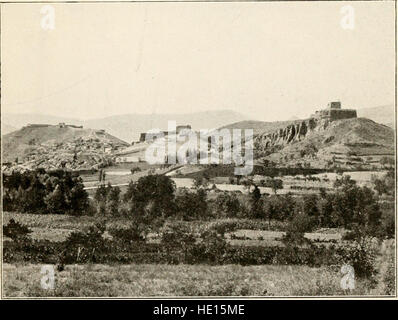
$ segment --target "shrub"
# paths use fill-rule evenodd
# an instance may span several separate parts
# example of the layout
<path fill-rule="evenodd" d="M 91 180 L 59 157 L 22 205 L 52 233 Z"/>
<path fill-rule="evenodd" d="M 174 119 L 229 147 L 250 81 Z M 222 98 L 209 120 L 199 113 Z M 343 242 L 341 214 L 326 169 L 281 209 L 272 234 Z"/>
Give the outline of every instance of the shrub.
<path fill-rule="evenodd" d="M 195 219 L 206 218 L 208 217 L 208 213 L 207 194 L 205 190 L 200 188 L 193 192 L 186 190 L 184 190 L 175 198 L 176 210 L 179 217 L 185 220 L 190 220 Z"/>
<path fill-rule="evenodd" d="M 28 228 L 28 227 L 20 223 L 15 221 L 14 219 L 10 219 L 8 223 L 8 224 L 3 226 L 3 235 L 10 238 L 15 241 L 24 240 L 26 240 L 31 232 L 33 231 Z"/>
<path fill-rule="evenodd" d="M 310 243 L 310 241 L 303 236 L 307 232 L 311 232 L 316 224 L 315 218 L 308 215 L 304 213 L 297 213 L 290 221 L 287 227 L 286 233 L 282 240 L 286 244 L 290 244 L 301 245 Z"/>
<path fill-rule="evenodd" d="M 395 219 L 395 214 L 393 210 L 385 210 L 382 215 L 381 220 L 381 225 L 379 237 L 382 238 L 393 239 L 395 236 L 395 229 L 396 231 L 395 224 L 396 224 Z"/>
<path fill-rule="evenodd" d="M 105 225 L 100 223 L 93 226 L 90 226 L 87 231 L 76 231 L 70 234 L 68 238 L 63 242 L 63 249 L 59 257 L 59 261 L 61 264 L 72 263 L 78 263 L 97 262 L 101 261 L 100 254 L 106 254 L 106 250 L 105 239 L 103 238 L 103 234 L 105 230 Z"/>
<path fill-rule="evenodd" d="M 355 272 L 355 276 L 361 278 L 367 278 L 373 280 L 377 272 L 375 268 L 376 259 L 377 253 L 377 245 L 373 239 L 367 237 L 350 243 L 347 243 L 342 247 L 337 250 L 337 254 L 339 258 L 340 264 L 349 264 L 354 268 Z"/>
<path fill-rule="evenodd" d="M 240 212 L 241 214 L 242 208 L 241 204 L 236 195 L 237 194 L 231 194 L 227 192 L 226 192 L 217 196 L 215 200 L 215 208 L 217 217 L 230 217 L 232 218 L 238 216 Z"/>
<path fill-rule="evenodd" d="M 198 263 L 219 264 L 223 263 L 226 252 L 228 246 L 225 240 L 223 235 L 214 230 L 210 230 L 202 233 L 201 237 L 202 241 L 190 247 L 188 252 L 190 259 L 187 263 Z"/>
<path fill-rule="evenodd" d="M 109 228 L 108 231 L 115 241 L 118 241 L 126 243 L 130 243 L 140 241 L 144 241 L 145 239 L 145 231 L 143 227 L 137 224 L 133 224 L 127 228 Z"/>

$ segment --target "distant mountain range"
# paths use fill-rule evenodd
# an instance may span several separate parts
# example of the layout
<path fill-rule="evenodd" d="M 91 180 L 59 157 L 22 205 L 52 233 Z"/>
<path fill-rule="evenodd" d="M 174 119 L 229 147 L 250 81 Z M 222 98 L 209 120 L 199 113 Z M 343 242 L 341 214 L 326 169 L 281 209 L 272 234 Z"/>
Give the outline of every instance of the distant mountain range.
<path fill-rule="evenodd" d="M 394 105 L 390 104 L 392 105 L 388 105 L 370 108 L 358 109 L 357 112 L 358 117 L 362 117 L 370 119 L 378 123 L 380 123 L 388 126 L 392 128 L 394 128 L 394 120 L 395 116 L 394 109 Z"/>
<path fill-rule="evenodd" d="M 106 132 L 130 143 L 139 139 L 140 133 L 153 129 L 167 130 L 168 120 L 174 120 L 179 125 L 190 124 L 193 130 L 218 128 L 225 125 L 248 119 L 244 115 L 230 110 L 222 110 L 218 111 L 210 111 L 182 114 L 129 114 L 112 116 L 98 119 L 82 120 L 72 118 L 49 116 L 51 115 L 27 114 L 2 114 L 2 124 L 5 128 L 10 126 L 19 129 L 29 123 L 42 124 L 56 124 L 63 122 L 69 124 L 82 125 L 86 128 L 97 129 L 105 129 Z M 11 131 L 2 130 L 2 135 Z"/>
<path fill-rule="evenodd" d="M 63 122 L 69 124 L 82 125 L 86 128 L 97 129 L 105 129 L 108 133 L 117 137 L 129 143 L 138 140 L 140 133 L 157 128 L 162 130 L 166 130 L 168 120 L 175 120 L 178 125 L 190 124 L 194 130 L 205 128 L 218 128 L 222 127 L 233 128 L 253 128 L 255 134 L 272 131 L 285 126 L 298 120 L 296 116 L 287 121 L 268 122 L 251 120 L 242 114 L 231 110 L 221 110 L 219 111 L 207 111 L 194 113 L 180 114 L 131 114 L 119 115 L 96 119 L 82 120 L 72 118 L 62 117 L 40 114 L 2 114 L 2 126 L 1 133 L 3 135 L 21 128 L 29 123 L 46 124 L 56 124 Z M 388 126 L 394 128 L 394 105 L 386 105 L 377 107 L 369 108 L 357 109 L 358 117 L 363 117 Z"/>
<path fill-rule="evenodd" d="M 394 125 L 394 110 L 391 105 L 376 108 L 358 109 L 358 118 L 354 118 L 330 122 L 326 119 L 310 119 L 269 122 L 248 120 L 238 113 L 231 111 L 214 111 L 186 114 L 143 115 L 139 114 L 122 115 L 84 121 L 71 118 L 65 118 L 42 115 L 2 115 L 3 153 L 3 159 L 8 162 L 23 161 L 23 168 L 33 168 L 41 166 L 50 169 L 62 167 L 81 170 L 95 168 L 107 164 L 112 155 L 135 151 L 125 147 L 146 149 L 144 144 L 130 145 L 132 141 L 137 141 L 140 133 L 156 128 L 167 130 L 168 120 L 174 120 L 179 125 L 191 125 L 193 130 L 205 128 L 254 129 L 254 145 L 256 161 L 269 160 L 289 166 L 296 166 L 310 163 L 315 167 L 327 167 L 331 163 L 347 168 L 363 165 L 363 159 L 359 159 L 356 155 L 371 157 L 394 154 L 394 130 L 386 124 Z M 84 128 L 54 125 L 62 122 L 75 125 L 83 125 Z M 46 124 L 50 126 L 36 125 L 24 127 L 27 123 Z M 7 130 L 14 130 L 10 133 L 3 134 Z M 23 129 L 13 131 L 18 127 Z M 368 163 L 369 168 L 373 165 Z"/>

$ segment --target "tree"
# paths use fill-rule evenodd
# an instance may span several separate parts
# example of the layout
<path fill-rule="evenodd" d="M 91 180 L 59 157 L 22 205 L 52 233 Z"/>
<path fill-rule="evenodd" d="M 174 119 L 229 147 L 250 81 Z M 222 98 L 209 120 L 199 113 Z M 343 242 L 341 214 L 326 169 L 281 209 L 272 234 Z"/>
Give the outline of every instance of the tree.
<path fill-rule="evenodd" d="M 85 213 L 84 212 L 89 208 L 88 194 L 84 189 L 84 187 L 82 183 L 77 183 L 72 189 L 70 195 L 70 208 L 72 213 L 80 215 Z"/>
<path fill-rule="evenodd" d="M 170 177 L 163 175 L 149 175 L 140 178 L 137 182 L 131 182 L 125 195 L 124 200 L 130 205 L 130 212 L 138 218 L 150 224 L 154 219 L 167 217 L 175 213 L 175 193 L 176 187 L 174 182 Z"/>
<path fill-rule="evenodd" d="M 356 185 L 356 181 L 350 178 L 352 177 L 348 175 L 343 175 L 339 178 L 338 176 L 336 179 L 333 186 L 336 188 L 342 187 L 344 188 L 348 187 L 349 188 L 355 185 Z"/>
<path fill-rule="evenodd" d="M 271 187 L 275 195 L 277 192 L 277 190 L 282 189 L 283 189 L 283 181 L 280 179 L 275 179 L 273 178 L 269 180 L 270 187 Z"/>
<path fill-rule="evenodd" d="M 393 195 L 394 193 L 395 185 L 394 172 L 393 170 L 389 170 L 385 176 L 381 178 L 381 179 L 372 174 L 371 180 L 373 184 L 375 189 L 379 195 L 385 194 L 389 195 Z"/>
<path fill-rule="evenodd" d="M 258 187 L 255 185 L 253 190 L 251 193 L 251 206 L 252 216 L 255 218 L 260 218 L 264 216 L 263 203 L 261 200 L 261 193 Z"/>
<path fill-rule="evenodd" d="M 107 189 L 102 183 L 96 190 L 96 192 L 94 198 L 97 203 L 97 212 L 102 215 L 105 215 L 106 213 L 106 205 L 109 188 Z"/>
<path fill-rule="evenodd" d="M 61 189 L 60 185 L 57 185 L 52 193 L 51 193 L 45 197 L 45 201 L 47 206 L 47 209 L 51 212 L 49 213 L 54 213 L 58 214 L 65 213 L 66 203 L 65 196 Z"/>
<path fill-rule="evenodd" d="M 106 173 L 104 170 L 102 173 L 102 180 L 104 184 L 106 180 Z"/>
<path fill-rule="evenodd" d="M 45 186 L 42 184 L 37 176 L 33 176 L 31 182 L 30 186 L 26 191 L 26 201 L 25 205 L 27 206 L 29 212 L 38 212 L 45 209 L 44 196 L 45 198 Z"/>
<path fill-rule="evenodd" d="M 376 178 L 373 182 L 374 186 L 374 188 L 378 193 L 380 195 L 387 193 L 387 187 L 385 181 Z"/>
<path fill-rule="evenodd" d="M 387 167 L 391 167 L 395 165 L 395 163 L 394 158 L 390 157 L 385 157 L 381 158 L 380 162 L 383 166 Z"/>
<path fill-rule="evenodd" d="M 235 217 L 240 213 L 241 209 L 241 205 L 239 200 L 234 193 L 225 192 L 217 196 L 215 201 L 216 207 L 217 212 L 223 217 Z"/>
<path fill-rule="evenodd" d="M 194 178 L 193 183 L 195 189 L 203 188 L 206 189 L 208 187 L 209 183 L 208 179 L 205 179 L 207 178 L 200 176 L 198 176 Z"/>
<path fill-rule="evenodd" d="M 367 187 L 359 187 L 349 179 L 344 179 L 345 183 L 342 183 L 335 193 L 327 194 L 326 198 L 320 202 L 321 219 L 322 223 L 326 223 L 328 227 L 336 227 L 343 226 L 348 229 L 354 230 L 363 235 L 369 235 L 373 236 L 377 234 L 377 230 L 380 226 L 381 220 L 381 211 L 376 197 L 373 191 Z"/>
<path fill-rule="evenodd" d="M 289 223 L 287 227 L 286 234 L 282 240 L 285 244 L 290 245 L 298 245 L 309 244 L 310 242 L 305 236 L 305 232 L 311 232 L 314 228 L 315 224 L 315 218 L 309 216 L 301 212 L 299 212 L 294 215 L 292 219 Z"/>
<path fill-rule="evenodd" d="M 180 194 L 176 198 L 175 203 L 176 201 L 176 209 L 180 217 L 186 220 L 198 219 L 207 217 L 208 212 L 207 197 L 207 193 L 202 189 L 198 189 L 194 192 L 192 192 L 185 190 Z"/>
<path fill-rule="evenodd" d="M 103 169 L 100 169 L 99 172 L 99 178 L 98 176 L 99 183 L 101 183 L 103 179 Z"/>
<path fill-rule="evenodd" d="M 117 187 L 111 187 L 111 189 L 108 194 L 107 211 L 108 212 L 113 215 L 118 215 L 119 211 L 120 201 L 120 195 L 121 191 L 119 187 L 115 186 Z"/>

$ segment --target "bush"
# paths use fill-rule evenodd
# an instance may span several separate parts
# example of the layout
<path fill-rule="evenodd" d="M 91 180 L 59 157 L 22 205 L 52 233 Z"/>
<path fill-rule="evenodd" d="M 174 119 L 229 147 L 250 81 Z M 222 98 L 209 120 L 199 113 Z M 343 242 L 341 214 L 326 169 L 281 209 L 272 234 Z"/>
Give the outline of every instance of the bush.
<path fill-rule="evenodd" d="M 384 210 L 381 219 L 381 225 L 379 237 L 381 238 L 392 239 L 395 237 L 395 229 L 396 231 L 395 224 L 396 226 L 395 218 L 395 214 L 393 210 Z"/>
<path fill-rule="evenodd" d="M 126 243 L 130 243 L 140 241 L 145 241 L 145 231 L 143 227 L 139 225 L 135 224 L 133 224 L 127 228 L 109 228 L 108 231 L 115 241 L 118 241 Z"/>
<path fill-rule="evenodd" d="M 304 213 L 297 213 L 289 223 L 287 227 L 286 234 L 282 240 L 285 244 L 290 244 L 301 245 L 310 243 L 310 241 L 303 236 L 307 232 L 311 232 L 314 228 L 316 224 L 315 218 L 308 215 Z"/>
<path fill-rule="evenodd" d="M 202 233 L 201 237 L 202 241 L 196 244 L 189 248 L 189 254 L 188 252 L 189 260 L 186 262 L 191 264 L 198 263 L 206 263 L 214 265 L 223 263 L 226 252 L 228 246 L 223 236 L 214 230 L 210 230 Z"/>
<path fill-rule="evenodd" d="M 28 239 L 29 235 L 32 231 L 26 226 L 20 223 L 15 221 L 14 219 L 10 219 L 8 223 L 8 224 L 3 226 L 3 235 L 10 238 L 15 241 L 24 240 Z"/>
<path fill-rule="evenodd" d="M 229 218 L 237 217 L 242 211 L 242 207 L 240 202 L 236 195 L 237 194 L 231 194 L 227 192 L 226 192 L 217 196 L 215 200 L 215 206 L 216 216 L 220 218 L 221 217 L 231 217 Z"/>
<path fill-rule="evenodd" d="M 376 259 L 377 253 L 377 245 L 374 239 L 368 238 L 362 238 L 351 243 L 347 243 L 342 247 L 338 249 L 337 253 L 339 260 L 341 264 L 349 264 L 354 268 L 355 272 L 355 276 L 359 278 L 367 278 L 373 280 L 377 272 L 375 268 Z"/>
<path fill-rule="evenodd" d="M 190 220 L 204 218 L 208 218 L 208 213 L 207 194 L 204 189 L 200 188 L 193 192 L 184 190 L 178 195 L 177 195 L 175 200 L 176 208 L 177 213 L 178 217 L 184 220 Z"/>
<path fill-rule="evenodd" d="M 74 263 L 100 262 L 102 260 L 98 257 L 102 254 L 106 254 L 107 250 L 106 251 L 105 239 L 103 238 L 103 234 L 105 230 L 105 224 L 97 224 L 94 226 L 90 226 L 87 231 L 76 231 L 69 235 L 69 236 L 63 243 L 63 249 L 60 255 L 59 259 L 61 264 Z"/>

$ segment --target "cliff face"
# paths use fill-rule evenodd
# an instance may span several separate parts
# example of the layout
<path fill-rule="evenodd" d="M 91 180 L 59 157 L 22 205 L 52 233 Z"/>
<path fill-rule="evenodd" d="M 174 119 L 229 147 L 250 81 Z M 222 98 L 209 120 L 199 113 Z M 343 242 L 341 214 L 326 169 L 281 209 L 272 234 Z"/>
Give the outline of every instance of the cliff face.
<path fill-rule="evenodd" d="M 310 118 L 308 119 L 295 121 L 282 128 L 269 133 L 258 134 L 254 136 L 254 148 L 259 156 L 270 156 L 272 161 L 281 161 L 282 158 L 286 163 L 286 155 L 290 159 L 296 159 L 301 161 L 303 157 L 302 153 L 310 155 L 313 162 L 315 158 L 320 159 L 324 159 L 335 154 L 344 155 L 348 155 L 352 153 L 365 156 L 384 155 L 394 155 L 394 130 L 388 127 L 365 118 L 354 118 L 331 121 L 331 119 Z"/>
<path fill-rule="evenodd" d="M 264 150 L 270 148 L 274 146 L 284 146 L 293 142 L 300 141 L 304 139 L 307 135 L 309 133 L 313 131 L 320 131 L 325 129 L 329 124 L 331 120 L 325 119 L 321 119 L 312 118 L 303 120 L 296 121 L 282 129 L 280 129 L 274 132 L 266 134 L 260 134 L 256 136 L 254 140 L 254 147 L 260 150 Z"/>

